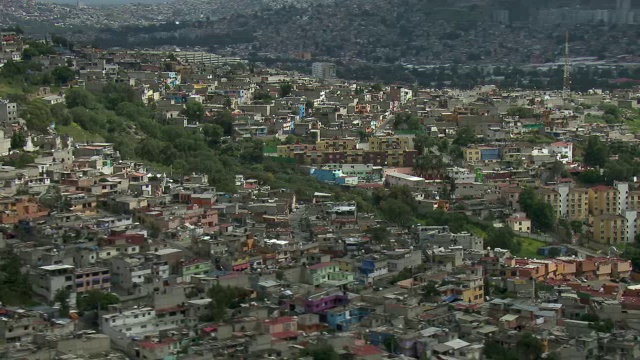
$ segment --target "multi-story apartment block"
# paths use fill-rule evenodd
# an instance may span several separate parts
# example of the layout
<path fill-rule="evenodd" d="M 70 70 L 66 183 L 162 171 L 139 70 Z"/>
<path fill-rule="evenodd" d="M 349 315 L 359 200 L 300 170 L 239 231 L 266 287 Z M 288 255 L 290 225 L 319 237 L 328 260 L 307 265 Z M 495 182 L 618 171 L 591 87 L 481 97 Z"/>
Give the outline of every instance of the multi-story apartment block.
<path fill-rule="evenodd" d="M 587 189 L 583 188 L 574 188 L 569 191 L 567 197 L 567 201 L 566 214 L 569 220 L 573 221 L 574 220 L 583 221 L 587 219 L 589 214 L 589 193 Z"/>
<path fill-rule="evenodd" d="M 562 197 L 560 192 L 553 188 L 539 188 L 538 191 L 539 195 L 543 198 L 545 202 L 550 203 L 554 210 L 554 215 L 556 219 L 562 218 L 563 214 Z"/>
<path fill-rule="evenodd" d="M 627 199 L 627 210 L 631 210 L 640 211 L 640 190 L 635 190 L 633 191 L 629 191 Z"/>
<path fill-rule="evenodd" d="M 68 265 L 50 265 L 37 268 L 35 272 L 31 274 L 32 291 L 43 298 L 49 303 L 53 303 L 56 292 L 60 290 L 65 290 L 70 293 L 69 300 L 70 305 L 74 306 L 76 298 L 75 287 L 75 277 L 74 266 Z"/>
<path fill-rule="evenodd" d="M 10 102 L 7 100 L 0 100 L 0 123 L 5 123 L 9 122 L 10 123 L 16 121 L 18 117 L 17 108 L 17 104 Z"/>
<path fill-rule="evenodd" d="M 76 292 L 80 293 L 92 290 L 104 290 L 108 291 L 111 287 L 110 269 L 105 268 L 90 267 L 90 268 L 77 269 L 75 272 L 75 278 Z"/>
<path fill-rule="evenodd" d="M 413 142 L 411 136 L 375 136 L 368 139 L 369 150 L 374 151 L 383 151 L 391 149 L 413 149 Z"/>
<path fill-rule="evenodd" d="M 340 139 L 329 139 L 321 140 L 317 141 L 315 145 L 315 149 L 323 151 L 332 151 L 349 150 L 356 149 L 357 145 L 357 140 L 354 138 L 342 138 Z"/>
<path fill-rule="evenodd" d="M 628 240 L 627 233 L 627 219 L 621 215 L 607 214 L 602 214 L 594 216 L 593 225 L 593 239 L 598 242 L 611 245 L 623 243 Z"/>
<path fill-rule="evenodd" d="M 607 186 L 597 186 L 589 189 L 589 210 L 592 215 L 613 214 L 619 214 L 619 203 L 618 196 L 619 192 L 616 188 Z"/>
<path fill-rule="evenodd" d="M 332 63 L 322 62 L 317 62 L 312 64 L 312 76 L 318 79 L 328 80 L 336 78 L 336 65 Z"/>

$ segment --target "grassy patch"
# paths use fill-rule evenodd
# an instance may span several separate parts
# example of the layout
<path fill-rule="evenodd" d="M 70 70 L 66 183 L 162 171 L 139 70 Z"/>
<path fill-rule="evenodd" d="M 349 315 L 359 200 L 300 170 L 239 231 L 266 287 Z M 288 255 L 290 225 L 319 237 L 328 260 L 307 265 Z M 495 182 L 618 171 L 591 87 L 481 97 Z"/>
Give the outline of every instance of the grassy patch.
<path fill-rule="evenodd" d="M 604 124 L 605 122 L 605 121 L 602 116 L 587 114 L 586 116 L 585 114 L 584 122 L 587 123 L 600 123 Z"/>
<path fill-rule="evenodd" d="M 521 237 L 516 237 L 517 240 L 521 242 L 522 246 L 520 252 L 516 255 L 520 257 L 533 258 L 538 258 L 537 252 L 538 248 L 548 245 L 546 243 L 541 241 L 529 238 Z"/>
<path fill-rule="evenodd" d="M 105 140 L 101 136 L 87 131 L 83 129 L 75 123 L 71 123 L 71 125 L 66 126 L 56 125 L 56 129 L 57 133 L 63 135 L 67 135 L 73 138 L 75 143 L 94 142 L 102 142 Z"/>
<path fill-rule="evenodd" d="M 636 119 L 628 121 L 625 123 L 633 133 L 637 133 L 640 132 L 640 118 L 636 118 Z"/>
<path fill-rule="evenodd" d="M 19 94 L 23 93 L 23 92 L 20 86 L 19 86 L 8 84 L 4 82 L 0 82 L 0 97 L 4 97 L 8 95 L 9 94 Z"/>
<path fill-rule="evenodd" d="M 478 227 L 474 225 L 469 225 L 470 231 L 472 234 L 478 237 L 485 238 L 487 237 L 487 233 L 485 231 Z"/>

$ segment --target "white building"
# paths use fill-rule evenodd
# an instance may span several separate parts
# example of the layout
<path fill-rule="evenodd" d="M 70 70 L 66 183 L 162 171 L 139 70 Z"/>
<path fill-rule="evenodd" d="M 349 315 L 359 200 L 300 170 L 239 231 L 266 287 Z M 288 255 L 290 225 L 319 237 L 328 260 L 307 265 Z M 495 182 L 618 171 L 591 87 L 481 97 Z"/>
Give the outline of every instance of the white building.
<path fill-rule="evenodd" d="M 54 105 L 60 103 L 65 103 L 65 99 L 63 96 L 55 95 L 51 95 L 43 98 L 42 99 L 42 100 L 49 105 Z"/>
<path fill-rule="evenodd" d="M 18 117 L 17 108 L 17 104 L 10 102 L 7 100 L 0 100 L 0 122 L 11 122 L 16 121 Z"/>
<path fill-rule="evenodd" d="M 399 173 L 390 173 L 386 175 L 385 181 L 388 185 L 393 186 L 401 186 L 405 185 L 414 188 L 419 188 L 425 186 L 425 179 L 418 177 L 410 175 Z"/>
<path fill-rule="evenodd" d="M 326 80 L 331 79 L 336 79 L 336 65 L 332 63 L 321 62 L 317 62 L 312 64 L 312 76 L 318 79 Z"/>
<path fill-rule="evenodd" d="M 550 152 L 556 155 L 557 159 L 558 160 L 564 163 L 573 163 L 573 144 L 569 142 L 555 142 L 550 145 Z"/>
<path fill-rule="evenodd" d="M 76 301 L 75 280 L 75 267 L 70 265 L 50 265 L 39 267 L 31 276 L 32 291 L 45 299 L 50 303 L 53 304 L 55 295 L 59 290 L 67 290 L 70 295 L 68 300 L 71 306 L 75 306 Z"/>
<path fill-rule="evenodd" d="M 113 339 L 125 335 L 126 337 L 139 336 L 156 333 L 158 330 L 155 325 L 156 317 L 155 311 L 151 308 L 140 308 L 127 311 L 123 311 L 112 314 L 102 315 L 101 331 Z"/>
<path fill-rule="evenodd" d="M 471 183 L 475 182 L 476 177 L 475 173 L 469 171 L 468 169 L 464 168 L 452 167 L 454 168 L 448 168 L 447 171 L 448 176 L 453 179 L 455 183 Z"/>

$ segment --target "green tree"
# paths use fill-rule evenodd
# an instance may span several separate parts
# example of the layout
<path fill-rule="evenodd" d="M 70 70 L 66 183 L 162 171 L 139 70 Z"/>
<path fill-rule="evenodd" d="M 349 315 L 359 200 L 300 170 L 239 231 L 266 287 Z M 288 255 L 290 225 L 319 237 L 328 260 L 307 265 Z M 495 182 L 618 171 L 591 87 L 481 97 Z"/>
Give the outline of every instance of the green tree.
<path fill-rule="evenodd" d="M 279 97 L 282 98 L 290 96 L 293 90 L 293 86 L 291 83 L 287 82 L 283 82 L 279 87 Z"/>
<path fill-rule="evenodd" d="M 609 155 L 608 147 L 600 141 L 598 137 L 594 135 L 588 138 L 586 148 L 585 148 L 583 161 L 586 165 L 596 167 L 604 167 L 607 162 Z"/>
<path fill-rule="evenodd" d="M 415 221 L 412 215 L 413 212 L 410 206 L 400 200 L 391 198 L 383 201 L 380 206 L 380 211 L 382 215 L 386 220 L 391 222 L 402 228 L 407 228 L 414 224 Z"/>
<path fill-rule="evenodd" d="M 217 112 L 213 120 L 213 123 L 223 128 L 225 136 L 233 136 L 233 127 L 234 121 L 233 116 L 231 112 L 227 110 L 221 112 Z"/>
<path fill-rule="evenodd" d="M 545 231 L 552 229 L 555 222 L 553 207 L 543 199 L 539 197 L 533 188 L 527 187 L 521 191 L 519 198 L 519 203 L 522 210 L 526 212 L 528 216 L 531 220 L 534 227 L 540 230 Z"/>
<path fill-rule="evenodd" d="M 399 349 L 399 343 L 397 338 L 393 335 L 387 335 L 383 340 L 383 344 L 386 350 L 390 353 L 395 354 Z"/>
<path fill-rule="evenodd" d="M 58 289 L 54 295 L 54 302 L 59 305 L 59 315 L 62 317 L 68 317 L 70 309 L 69 303 L 70 291 L 66 289 Z"/>
<path fill-rule="evenodd" d="M 257 163 L 262 163 L 264 158 L 264 154 L 263 150 L 264 146 L 263 141 L 254 139 L 245 140 L 242 144 L 242 149 L 239 155 L 242 160 L 246 162 Z"/>
<path fill-rule="evenodd" d="M 223 104 L 224 108 L 227 109 L 231 109 L 233 103 L 232 102 L 230 97 L 226 95 Z"/>
<path fill-rule="evenodd" d="M 395 115 L 393 125 L 395 129 L 405 130 L 411 130 L 416 131 L 422 129 L 422 125 L 421 121 L 417 116 L 410 112 L 402 112 Z"/>
<path fill-rule="evenodd" d="M 452 142 L 452 144 L 462 147 L 466 147 L 470 145 L 478 142 L 478 139 L 474 131 L 471 127 L 465 126 L 466 127 L 459 128 L 456 133 L 456 136 Z"/>
<path fill-rule="evenodd" d="M 260 103 L 266 104 L 270 104 L 273 100 L 272 96 L 271 95 L 268 91 L 263 90 L 259 90 L 254 93 L 253 98 L 254 101 Z"/>
<path fill-rule="evenodd" d="M 48 132 L 49 127 L 53 121 L 53 117 L 50 109 L 48 105 L 41 100 L 31 100 L 28 104 L 21 112 L 21 116 L 26 122 L 28 128 L 32 131 L 43 133 Z"/>
<path fill-rule="evenodd" d="M 203 134 L 206 140 L 210 147 L 217 147 L 220 143 L 221 140 L 224 135 L 224 129 L 220 126 L 216 124 L 205 124 L 202 129 Z"/>
<path fill-rule="evenodd" d="M 52 70 L 51 74 L 54 78 L 56 84 L 61 85 L 66 84 L 75 79 L 76 75 L 74 71 L 68 67 L 64 66 L 58 66 Z"/>
<path fill-rule="evenodd" d="M 600 184 L 604 182 L 604 177 L 602 176 L 601 175 L 599 171 L 595 169 L 590 169 L 581 173 L 578 177 L 579 181 L 584 184 L 589 185 L 593 185 Z"/>
<path fill-rule="evenodd" d="M 544 346 L 541 340 L 528 332 L 526 332 L 521 335 L 516 343 L 515 349 L 517 354 L 519 354 L 519 359 L 526 360 L 535 360 L 540 359 L 544 351 Z"/>
<path fill-rule="evenodd" d="M 496 248 L 506 249 L 510 251 L 514 255 L 519 253 L 522 245 L 515 237 L 515 235 L 511 229 L 507 227 L 502 227 L 500 228 L 490 229 L 484 243 L 485 246 L 495 249 Z"/>
<path fill-rule="evenodd" d="M 4 305 L 23 306 L 32 303 L 31 287 L 28 275 L 22 272 L 23 263 L 19 256 L 11 249 L 6 249 L 1 251 L 0 255 L 0 300 Z"/>
<path fill-rule="evenodd" d="M 10 144 L 10 148 L 13 150 L 17 149 L 21 149 L 27 144 L 27 140 L 25 134 L 21 131 L 15 131 L 12 135 Z"/>
<path fill-rule="evenodd" d="M 78 294 L 77 303 L 78 310 L 85 311 L 106 310 L 110 304 L 111 305 L 118 304 L 120 301 L 119 297 L 113 293 L 103 292 L 99 290 L 91 290 L 83 294 Z"/>
<path fill-rule="evenodd" d="M 14 167 L 18 169 L 22 169 L 27 167 L 28 165 L 33 164 L 35 160 L 34 156 L 26 152 L 22 152 L 16 155 L 11 155 L 7 157 L 1 159 L 1 162 L 5 165 Z"/>
<path fill-rule="evenodd" d="M 313 346 L 309 346 L 302 350 L 300 354 L 304 357 L 310 356 L 314 360 L 338 360 L 339 356 L 335 349 L 330 345 L 317 345 Z"/>
<path fill-rule="evenodd" d="M 71 124 L 72 120 L 71 116 L 65 104 L 61 103 L 58 103 L 51 106 L 50 109 L 52 116 L 52 121 L 57 125 L 61 125 L 66 126 Z"/>
<path fill-rule="evenodd" d="M 207 294 L 212 300 L 210 307 L 211 311 L 210 315 L 207 320 L 215 322 L 226 319 L 228 309 L 234 309 L 239 307 L 241 303 L 243 303 L 249 295 L 246 290 L 238 287 L 222 286 L 216 284 L 210 288 Z"/>
<path fill-rule="evenodd" d="M 382 226 L 378 226 L 374 227 L 371 227 L 365 231 L 367 232 L 366 233 L 370 238 L 373 244 L 380 244 L 385 243 L 388 241 L 390 234 L 389 230 L 386 227 Z"/>
<path fill-rule="evenodd" d="M 573 233 L 576 234 L 582 234 L 583 232 L 583 225 L 582 221 L 576 220 L 572 220 L 570 223 L 570 227 Z"/>
<path fill-rule="evenodd" d="M 485 342 L 485 345 L 483 349 L 483 354 L 487 359 L 496 360 L 518 360 L 518 357 L 511 351 L 503 346 L 495 340 L 490 340 Z"/>
<path fill-rule="evenodd" d="M 71 109 L 77 107 L 82 107 L 88 109 L 95 109 L 97 106 L 97 102 L 95 96 L 90 92 L 84 89 L 78 88 L 71 88 L 66 91 L 65 96 L 65 102 L 68 108 Z"/>
<path fill-rule="evenodd" d="M 195 101 L 188 101 L 184 109 L 183 113 L 189 121 L 201 123 L 204 118 L 205 112 L 205 108 L 203 104 L 199 102 Z"/>
<path fill-rule="evenodd" d="M 521 107 L 516 107 L 508 109 L 507 111 L 507 115 L 510 116 L 517 116 L 520 118 L 533 118 L 535 114 L 534 115 L 534 110 L 531 108 L 525 107 L 519 106 Z"/>
<path fill-rule="evenodd" d="M 436 281 L 430 280 L 425 284 L 423 285 L 421 290 L 422 292 L 422 299 L 425 301 L 430 301 L 432 297 L 440 296 L 441 294 L 438 288 L 439 284 Z"/>

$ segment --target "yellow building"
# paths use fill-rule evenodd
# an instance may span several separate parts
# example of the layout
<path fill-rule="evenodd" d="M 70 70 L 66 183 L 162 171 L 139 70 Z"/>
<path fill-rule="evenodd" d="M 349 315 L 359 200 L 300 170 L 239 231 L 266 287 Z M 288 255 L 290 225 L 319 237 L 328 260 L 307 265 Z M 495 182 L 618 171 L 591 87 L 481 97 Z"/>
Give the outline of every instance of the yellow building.
<path fill-rule="evenodd" d="M 607 186 L 597 186 L 589 189 L 589 210 L 592 215 L 611 214 L 618 214 L 618 192 L 615 188 Z"/>
<path fill-rule="evenodd" d="M 463 152 L 464 160 L 469 163 L 472 163 L 481 161 L 481 152 L 479 148 L 463 148 Z"/>
<path fill-rule="evenodd" d="M 561 202 L 561 196 L 559 192 L 554 189 L 550 188 L 541 188 L 537 191 L 541 198 L 546 202 L 552 205 L 554 211 L 554 215 L 556 219 L 562 219 Z"/>
<path fill-rule="evenodd" d="M 289 145 L 281 145 L 277 146 L 277 156 L 282 157 L 293 158 L 297 152 L 304 152 L 315 149 L 315 145 L 305 144 L 291 144 Z"/>
<path fill-rule="evenodd" d="M 406 136 L 377 136 L 373 137 L 370 137 L 368 141 L 370 151 L 383 151 L 391 149 L 413 149 L 413 144 L 412 137 Z"/>
<path fill-rule="evenodd" d="M 485 303 L 484 288 L 484 283 L 482 278 L 474 277 L 468 277 L 459 279 L 463 284 L 455 289 L 455 293 L 465 302 L 480 304 Z"/>
<path fill-rule="evenodd" d="M 507 219 L 507 223 L 513 231 L 518 232 L 531 233 L 532 227 L 531 220 L 527 218 L 524 214 L 515 214 L 515 215 Z"/>
<path fill-rule="evenodd" d="M 567 208 L 568 216 L 569 220 L 573 221 L 574 220 L 583 221 L 588 219 L 589 211 L 589 190 L 582 188 L 575 188 L 571 189 L 567 197 Z"/>
<path fill-rule="evenodd" d="M 315 146 L 317 150 L 324 151 L 332 151 L 341 150 L 343 151 L 356 149 L 358 141 L 354 138 L 341 138 L 339 139 L 329 139 L 321 140 L 317 141 Z"/>
<path fill-rule="evenodd" d="M 633 210 L 640 211 L 640 191 L 630 191 L 628 195 L 627 202 L 627 209 L 629 210 Z"/>
<path fill-rule="evenodd" d="M 605 214 L 600 215 L 595 215 L 593 222 L 593 239 L 598 242 L 605 244 L 618 244 L 626 242 L 626 237 L 627 221 L 625 217 L 619 215 Z"/>

